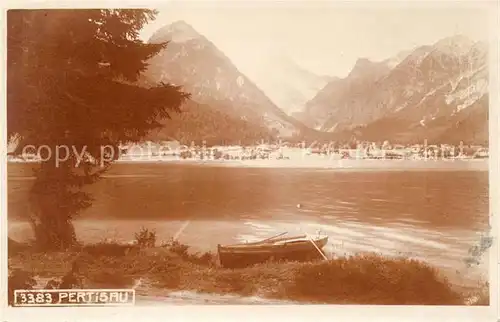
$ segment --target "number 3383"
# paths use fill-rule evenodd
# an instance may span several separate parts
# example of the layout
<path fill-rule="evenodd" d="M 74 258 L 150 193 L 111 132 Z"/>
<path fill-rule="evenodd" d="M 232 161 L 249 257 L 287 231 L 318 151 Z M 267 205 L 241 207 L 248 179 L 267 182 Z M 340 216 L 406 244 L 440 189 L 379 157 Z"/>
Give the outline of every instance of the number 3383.
<path fill-rule="evenodd" d="M 48 304 L 52 303 L 52 294 L 50 293 L 34 292 L 21 292 L 23 293 L 18 293 L 16 297 L 16 304 Z"/>

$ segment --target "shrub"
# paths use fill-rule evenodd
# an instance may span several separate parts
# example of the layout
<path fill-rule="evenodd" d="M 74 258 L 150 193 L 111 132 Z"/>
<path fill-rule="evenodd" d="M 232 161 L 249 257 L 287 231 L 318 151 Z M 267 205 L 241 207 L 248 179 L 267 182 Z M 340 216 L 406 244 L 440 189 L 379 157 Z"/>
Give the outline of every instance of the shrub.
<path fill-rule="evenodd" d="M 84 246 L 83 249 L 84 252 L 90 255 L 97 256 L 123 256 L 127 254 L 130 250 L 134 248 L 134 245 L 121 244 L 117 243 L 99 242 L 101 243 L 92 244 Z"/>
<path fill-rule="evenodd" d="M 225 270 L 222 274 L 216 275 L 215 281 L 218 293 L 227 293 L 245 295 L 251 295 L 254 291 L 254 284 L 244 277 L 241 271 L 237 270 Z"/>
<path fill-rule="evenodd" d="M 103 288 L 125 288 L 129 287 L 134 284 L 134 278 L 126 274 L 122 270 L 112 269 L 108 269 L 104 268 L 97 271 L 95 271 L 89 274 L 88 279 L 92 282 Z"/>
<path fill-rule="evenodd" d="M 148 273 L 152 273 L 151 278 L 156 282 L 155 284 L 160 287 L 174 289 L 179 287 L 181 283 L 181 280 L 184 267 L 182 267 L 174 263 L 166 263 L 163 265 L 157 265 Z"/>
<path fill-rule="evenodd" d="M 150 230 L 146 228 L 142 228 L 139 232 L 135 234 L 135 238 L 136 242 L 137 245 L 142 248 L 147 247 L 155 247 L 156 241 L 157 236 L 155 231 Z"/>
<path fill-rule="evenodd" d="M 187 259 L 188 261 L 194 264 L 206 266 L 211 266 L 211 267 L 216 265 L 216 255 L 211 252 L 206 252 L 201 254 L 197 253 L 193 254 L 190 254 Z"/>
<path fill-rule="evenodd" d="M 360 255 L 349 258 L 341 258 L 314 264 L 306 264 L 300 267 L 291 282 L 287 287 L 287 295 L 293 298 L 326 303 L 386 304 L 413 304 L 417 305 L 462 304 L 461 295 L 453 290 L 447 280 L 438 276 L 437 271 L 424 263 L 416 260 L 400 259 L 391 259 L 373 255 Z"/>
<path fill-rule="evenodd" d="M 164 244 L 163 247 L 167 247 L 170 251 L 178 255 L 183 258 L 188 258 L 189 254 L 188 252 L 189 246 L 185 244 L 183 244 L 176 240 L 173 240 L 168 243 Z"/>
<path fill-rule="evenodd" d="M 72 270 L 63 276 L 59 285 L 57 286 L 61 289 L 72 289 L 74 288 L 79 289 L 84 287 L 83 276 L 77 272 L 76 272 Z"/>
<path fill-rule="evenodd" d="M 189 246 L 180 242 L 176 240 L 172 240 L 164 244 L 161 246 L 167 248 L 171 252 L 178 255 L 178 256 L 187 261 L 194 264 L 206 266 L 215 266 L 216 262 L 216 255 L 211 252 L 197 253 L 190 254 L 188 251 L 189 250 Z"/>

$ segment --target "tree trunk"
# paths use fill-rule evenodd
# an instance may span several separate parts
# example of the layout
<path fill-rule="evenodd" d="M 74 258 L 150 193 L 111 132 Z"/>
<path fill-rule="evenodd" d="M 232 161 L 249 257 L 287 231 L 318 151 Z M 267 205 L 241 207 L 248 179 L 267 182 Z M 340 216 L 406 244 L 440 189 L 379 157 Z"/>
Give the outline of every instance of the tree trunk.
<path fill-rule="evenodd" d="M 64 250 L 76 245 L 76 234 L 71 220 L 58 215 L 54 216 L 50 214 L 41 214 L 39 224 L 34 227 L 35 238 L 37 243 L 37 246 L 44 250 Z"/>
<path fill-rule="evenodd" d="M 71 167 L 66 165 L 57 167 L 50 160 L 41 164 L 40 168 L 37 172 L 35 181 L 30 193 L 30 202 L 32 213 L 30 214 L 31 224 L 33 229 L 37 247 L 44 250 L 64 250 L 76 244 L 76 235 L 71 219 L 72 210 L 71 207 L 72 202 L 70 193 Z"/>

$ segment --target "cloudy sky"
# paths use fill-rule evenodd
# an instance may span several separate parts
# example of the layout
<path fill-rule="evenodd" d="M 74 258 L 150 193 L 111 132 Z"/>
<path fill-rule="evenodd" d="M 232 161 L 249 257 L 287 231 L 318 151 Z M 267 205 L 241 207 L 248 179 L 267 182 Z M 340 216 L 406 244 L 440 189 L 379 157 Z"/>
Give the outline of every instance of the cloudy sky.
<path fill-rule="evenodd" d="M 386 59 L 400 52 L 425 44 L 431 44 L 442 38 L 458 34 L 466 35 L 474 40 L 487 40 L 489 21 L 486 8 L 474 7 L 449 3 L 438 5 L 429 3 L 425 5 L 415 2 L 411 5 L 399 3 L 379 2 L 368 4 L 353 0 L 348 4 L 339 2 L 313 1 L 306 2 L 292 1 L 285 2 L 243 1 L 189 1 L 179 2 L 170 1 L 158 9 L 160 13 L 155 21 L 146 26 L 140 36 L 146 41 L 158 28 L 178 20 L 184 20 L 209 39 L 230 58 L 242 72 L 251 74 L 262 62 L 279 53 L 288 55 L 300 65 L 318 74 L 344 77 L 351 69 L 358 58 L 363 57 L 376 61 Z"/>

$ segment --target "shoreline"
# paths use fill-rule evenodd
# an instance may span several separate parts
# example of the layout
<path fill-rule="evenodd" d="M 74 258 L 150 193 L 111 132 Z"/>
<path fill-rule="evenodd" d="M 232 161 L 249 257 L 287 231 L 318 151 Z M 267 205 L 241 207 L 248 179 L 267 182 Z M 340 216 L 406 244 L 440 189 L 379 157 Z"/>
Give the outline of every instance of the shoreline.
<path fill-rule="evenodd" d="M 35 279 L 34 289 L 41 288 L 50 281 L 61 283 L 63 276 L 73 276 L 79 284 L 74 286 L 79 289 L 112 288 L 133 288 L 137 293 L 137 303 L 142 305 L 203 304 L 324 304 L 460 305 L 483 305 L 488 299 L 487 285 L 480 281 L 468 288 L 451 283 L 444 271 L 424 261 L 400 257 L 394 258 L 369 253 L 323 261 L 264 263 L 244 268 L 230 269 L 216 265 L 216 257 L 189 253 L 175 245 L 143 248 L 135 246 L 109 243 L 91 244 L 78 249 L 61 252 L 35 252 L 29 246 L 13 242 L 12 249 L 9 253 L 9 280 L 20 282 L 15 272 Z M 77 272 L 72 269 L 74 263 L 79 263 Z"/>
<path fill-rule="evenodd" d="M 380 235 L 368 235 L 374 240 L 367 245 L 351 235 L 366 235 L 366 231 L 360 229 L 348 230 L 349 226 L 337 225 L 330 227 L 322 227 L 323 231 L 331 237 L 330 242 L 322 249 L 328 258 L 348 258 L 362 254 L 370 253 L 377 254 L 386 258 L 397 258 L 403 256 L 408 258 L 425 262 L 435 267 L 445 274 L 454 285 L 467 288 L 473 286 L 477 280 L 487 279 L 489 268 L 487 255 L 481 256 L 477 265 L 466 267 L 467 250 L 477 242 L 472 240 L 464 245 L 437 244 L 436 240 L 428 236 L 427 244 L 413 244 L 404 246 L 403 241 L 423 240 L 425 236 L 412 234 L 408 235 L 401 230 L 401 237 L 397 236 L 392 238 L 381 237 L 387 235 L 395 235 L 394 228 L 367 225 L 373 230 L 380 231 Z M 206 238 L 198 238 L 200 234 L 210 221 L 203 220 L 189 224 L 191 232 L 187 235 L 180 233 L 187 222 L 183 220 L 161 221 L 133 219 L 126 220 L 106 219 L 79 219 L 74 222 L 79 240 L 82 244 L 117 243 L 130 245 L 134 239 L 134 231 L 140 226 L 146 229 L 154 229 L 159 244 L 168 243 L 170 237 L 179 235 L 181 242 L 189 246 L 190 251 L 197 253 L 214 252 L 217 244 L 230 244 L 260 240 L 271 234 L 275 234 L 280 231 L 293 231 L 285 226 L 275 226 L 274 231 L 261 234 L 252 228 L 247 228 L 247 221 L 237 225 L 240 229 L 229 227 L 223 221 L 219 228 L 219 221 L 215 226 L 214 231 L 208 231 Z M 21 232 L 29 230 L 28 222 L 15 220 L 9 224 L 9 237 L 17 242 L 24 243 L 32 241 L 34 237 Z M 436 249 L 445 249 L 455 255 L 444 257 L 436 257 Z M 313 229 L 297 230 L 296 234 L 308 233 L 314 234 Z M 115 227 L 107 233 L 95 227 Z M 232 238 L 214 237 L 216 233 L 233 236 Z M 388 244 L 392 245 L 388 249 L 383 246 Z M 343 234 L 335 235 L 335 231 Z"/>
<path fill-rule="evenodd" d="M 312 169 L 346 171 L 375 171 L 379 170 L 386 171 L 409 171 L 413 170 L 420 171 L 489 171 L 489 159 L 446 159 L 442 158 L 438 159 L 341 159 L 328 157 L 314 156 L 295 156 L 294 158 L 277 160 L 277 159 L 232 160 L 220 159 L 182 159 L 178 157 L 157 157 L 139 156 L 136 158 L 121 158 L 112 163 L 116 165 L 147 164 L 153 164 L 157 165 L 161 164 L 216 167 L 241 168 L 291 169 Z M 25 161 L 9 160 L 8 164 L 27 164 L 40 163 L 37 161 Z"/>
<path fill-rule="evenodd" d="M 353 160 L 351 159 L 339 160 L 318 159 L 314 160 L 192 160 L 170 159 L 146 160 L 118 160 L 115 164 L 168 164 L 198 166 L 226 167 L 239 168 L 296 169 L 318 169 L 346 171 L 358 170 L 365 171 L 374 171 L 378 170 L 389 171 L 426 170 L 449 171 L 489 171 L 489 159 L 457 160 L 453 159 L 449 160 L 442 159 L 436 160 L 385 160 L 367 159 Z"/>

